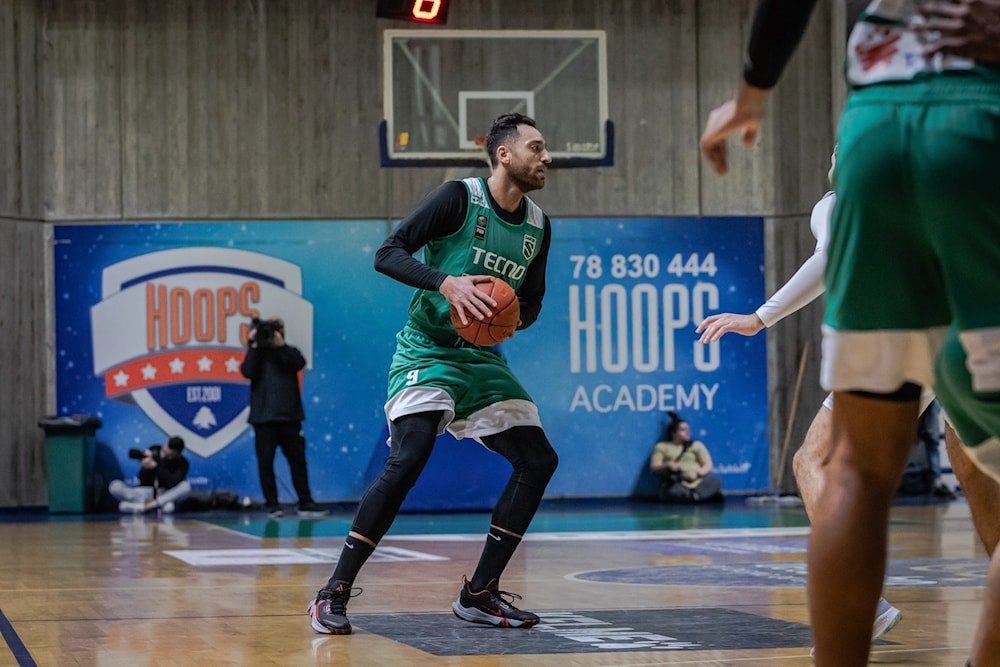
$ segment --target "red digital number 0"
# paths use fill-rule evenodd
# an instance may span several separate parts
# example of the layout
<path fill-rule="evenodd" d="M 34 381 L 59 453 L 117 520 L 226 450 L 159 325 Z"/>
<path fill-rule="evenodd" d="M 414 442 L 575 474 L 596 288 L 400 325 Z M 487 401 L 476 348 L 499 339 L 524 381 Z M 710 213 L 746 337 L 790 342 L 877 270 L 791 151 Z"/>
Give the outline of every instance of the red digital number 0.
<path fill-rule="evenodd" d="M 442 0 L 415 0 L 413 4 L 411 13 L 414 18 L 425 20 L 432 20 L 437 17 L 440 9 Z"/>

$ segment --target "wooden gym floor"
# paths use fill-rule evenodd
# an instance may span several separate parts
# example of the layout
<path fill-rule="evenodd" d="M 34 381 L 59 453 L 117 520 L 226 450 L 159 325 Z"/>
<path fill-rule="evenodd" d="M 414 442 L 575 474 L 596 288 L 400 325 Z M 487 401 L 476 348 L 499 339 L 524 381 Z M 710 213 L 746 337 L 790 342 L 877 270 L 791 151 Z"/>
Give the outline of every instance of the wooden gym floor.
<path fill-rule="evenodd" d="M 681 508 L 624 502 L 546 502 L 506 573 L 501 588 L 522 594 L 519 607 L 538 612 L 543 623 L 531 630 L 501 629 L 460 622 L 449 610 L 464 574 L 470 574 L 480 552 L 489 513 L 402 514 L 355 584 L 365 591 L 348 606 L 355 634 L 341 637 L 314 634 L 305 611 L 310 599 L 331 574 L 352 514 L 348 507 L 322 519 L 285 518 L 268 522 L 260 512 L 180 514 L 174 516 L 50 515 L 43 512 L 0 513 L 0 666 L 308 665 L 505 667 L 510 666 L 686 666 L 794 667 L 811 665 L 804 580 L 807 521 L 801 508 L 750 504 L 731 497 L 723 507 Z M 969 520 L 967 503 L 960 501 L 898 503 L 892 514 L 890 566 L 885 596 L 903 611 L 903 621 L 871 649 L 873 665 L 961 665 L 967 659 L 988 563 Z"/>

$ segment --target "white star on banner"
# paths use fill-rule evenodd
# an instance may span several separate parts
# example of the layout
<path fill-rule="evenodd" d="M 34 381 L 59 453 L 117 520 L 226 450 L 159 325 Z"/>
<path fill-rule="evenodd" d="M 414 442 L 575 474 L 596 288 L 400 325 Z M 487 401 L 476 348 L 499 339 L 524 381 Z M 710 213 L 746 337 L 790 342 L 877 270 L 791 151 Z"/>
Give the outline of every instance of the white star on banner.
<path fill-rule="evenodd" d="M 240 366 L 240 361 L 234 357 L 230 357 L 225 363 L 227 372 L 230 373 L 235 373 L 239 372 Z"/>
<path fill-rule="evenodd" d="M 157 371 L 155 367 L 148 363 L 142 369 L 143 380 L 151 380 L 155 378 Z"/>
<path fill-rule="evenodd" d="M 175 374 L 179 374 L 183 373 L 185 363 L 178 358 L 174 358 L 169 364 L 171 369 L 171 373 Z"/>
<path fill-rule="evenodd" d="M 211 370 L 212 362 L 208 357 L 204 356 L 197 361 L 199 371 L 204 372 L 208 372 Z"/>
<path fill-rule="evenodd" d="M 125 372 L 121 370 L 113 376 L 115 382 L 115 386 L 120 387 L 124 387 L 128 385 L 129 376 Z"/>

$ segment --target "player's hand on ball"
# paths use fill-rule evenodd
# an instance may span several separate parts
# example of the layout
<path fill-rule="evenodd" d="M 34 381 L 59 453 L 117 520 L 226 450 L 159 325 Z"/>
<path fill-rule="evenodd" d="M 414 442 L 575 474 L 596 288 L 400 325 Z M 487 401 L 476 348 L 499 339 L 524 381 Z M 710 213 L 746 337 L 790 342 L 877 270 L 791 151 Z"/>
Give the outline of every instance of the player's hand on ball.
<path fill-rule="evenodd" d="M 482 299 L 477 299 L 481 314 L 467 317 L 454 303 L 450 303 L 450 320 L 460 338 L 480 346 L 490 346 L 501 343 L 512 336 L 520 322 L 520 302 L 514 289 L 502 279 L 490 276 L 479 276 L 469 282 L 475 291 L 483 293 Z"/>
<path fill-rule="evenodd" d="M 462 324 L 467 326 L 470 317 L 481 321 L 492 316 L 492 309 L 497 304 L 489 295 L 477 288 L 476 284 L 490 280 L 490 276 L 480 275 L 464 275 L 462 276 L 448 276 L 439 288 L 439 292 L 445 296 L 449 303 L 456 312 Z"/>

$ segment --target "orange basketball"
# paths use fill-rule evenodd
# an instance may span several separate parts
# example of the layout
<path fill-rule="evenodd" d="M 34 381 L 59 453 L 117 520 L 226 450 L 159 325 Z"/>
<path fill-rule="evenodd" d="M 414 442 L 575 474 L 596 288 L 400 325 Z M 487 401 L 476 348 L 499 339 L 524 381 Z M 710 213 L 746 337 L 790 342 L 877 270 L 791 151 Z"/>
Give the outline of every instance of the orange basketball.
<path fill-rule="evenodd" d="M 479 320 L 467 314 L 468 325 L 463 326 L 455 308 L 451 307 L 451 321 L 459 335 L 465 340 L 478 345 L 487 346 L 499 343 L 512 336 L 520 320 L 520 307 L 516 293 L 504 280 L 490 276 L 489 280 L 476 283 L 477 288 L 493 298 L 497 302 L 496 306 L 490 309 L 494 315 L 490 318 Z"/>

